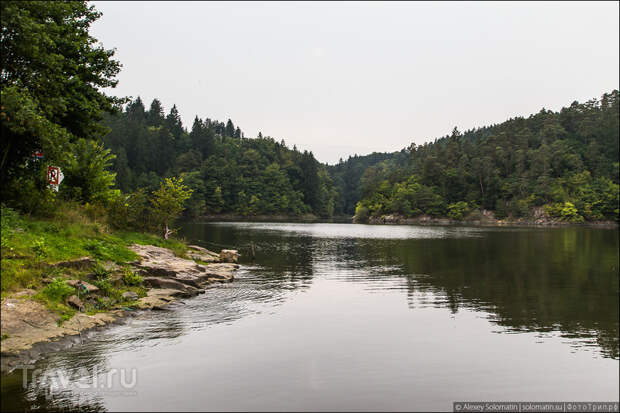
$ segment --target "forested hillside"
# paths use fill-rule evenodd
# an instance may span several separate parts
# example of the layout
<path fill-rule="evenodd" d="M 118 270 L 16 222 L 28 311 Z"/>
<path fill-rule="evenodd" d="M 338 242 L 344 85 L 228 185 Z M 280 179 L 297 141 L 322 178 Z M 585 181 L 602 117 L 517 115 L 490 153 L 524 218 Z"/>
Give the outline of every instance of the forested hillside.
<path fill-rule="evenodd" d="M 279 142 L 270 137 L 246 138 L 240 128 L 229 119 L 226 123 L 196 117 L 189 132 L 183 125 L 175 105 L 166 116 L 160 101 L 155 99 L 147 110 L 139 97 L 126 106 L 119 114 L 107 116 L 103 123 L 111 130 L 104 138 L 104 144 L 117 156 L 113 163 L 117 187 L 127 194 L 140 188 L 151 190 L 158 186 L 163 176 L 180 176 L 193 191 L 192 197 L 186 202 L 187 214 L 193 216 L 224 213 L 242 215 L 282 215 L 295 216 L 310 214 L 325 218 L 333 216 L 336 192 L 326 168 L 315 159 L 311 152 L 289 149 L 283 141 Z"/>
<path fill-rule="evenodd" d="M 403 149 L 402 151 L 391 153 L 375 153 L 361 156 L 357 155 L 351 156 L 345 161 L 341 159 L 339 163 L 328 168 L 338 192 L 335 208 L 335 215 L 354 215 L 356 204 L 362 197 L 362 189 L 364 185 L 362 178 L 367 170 L 372 170 L 380 163 L 395 173 L 403 173 L 408 164 L 409 154 L 407 150 Z M 367 177 L 373 175 L 370 173 L 366 173 Z"/>
<path fill-rule="evenodd" d="M 619 92 L 615 90 L 598 99 L 582 103 L 574 103 L 558 112 L 543 110 L 526 118 L 518 116 L 500 124 L 467 131 L 461 134 L 456 127 L 452 134 L 420 146 L 412 145 L 408 148 L 409 160 L 404 166 L 388 162 L 381 162 L 365 171 L 362 177 L 362 200 L 357 204 L 356 217 L 360 221 L 386 214 L 398 214 L 409 218 L 424 214 L 436 217 L 447 216 L 453 219 L 462 219 L 472 212 L 482 209 L 492 210 L 497 218 L 528 218 L 538 206 L 550 217 L 573 222 L 618 219 L 619 129 Z"/>

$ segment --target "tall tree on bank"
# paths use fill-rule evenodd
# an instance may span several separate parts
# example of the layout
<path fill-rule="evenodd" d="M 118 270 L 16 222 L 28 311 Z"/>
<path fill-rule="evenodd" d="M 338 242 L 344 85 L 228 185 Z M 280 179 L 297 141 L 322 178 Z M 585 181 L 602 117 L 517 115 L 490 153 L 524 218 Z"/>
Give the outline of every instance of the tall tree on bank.
<path fill-rule="evenodd" d="M 4 188 L 6 183 L 16 176 L 26 173 L 26 161 L 33 151 L 43 150 L 49 158 L 62 155 L 61 148 L 80 138 L 92 139 L 101 136 L 105 129 L 100 122 L 103 112 L 112 112 L 123 100 L 104 94 L 101 89 L 116 86 L 117 82 L 115 78 L 121 67 L 119 62 L 112 59 L 115 51 L 104 49 L 89 33 L 90 25 L 102 15 L 85 1 L 55 2 L 1 1 L 0 6 L 1 31 L 0 36 L 0 84 L 2 91 L 2 104 L 0 115 L 2 122 L 2 142 L 0 148 L 0 185 Z"/>

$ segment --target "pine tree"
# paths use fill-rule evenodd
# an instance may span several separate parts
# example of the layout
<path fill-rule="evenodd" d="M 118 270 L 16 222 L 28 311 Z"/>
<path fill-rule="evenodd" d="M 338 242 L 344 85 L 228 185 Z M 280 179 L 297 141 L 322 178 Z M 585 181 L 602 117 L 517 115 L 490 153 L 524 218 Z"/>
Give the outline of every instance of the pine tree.
<path fill-rule="evenodd" d="M 224 132 L 225 136 L 233 137 L 235 132 L 235 128 L 233 123 L 230 118 L 229 120 L 228 118 Z"/>
<path fill-rule="evenodd" d="M 155 126 L 155 127 L 159 126 L 163 123 L 164 119 L 164 111 L 160 101 L 157 99 L 153 99 L 152 104 L 151 102 L 150 108 L 147 115 L 147 124 L 150 126 Z"/>

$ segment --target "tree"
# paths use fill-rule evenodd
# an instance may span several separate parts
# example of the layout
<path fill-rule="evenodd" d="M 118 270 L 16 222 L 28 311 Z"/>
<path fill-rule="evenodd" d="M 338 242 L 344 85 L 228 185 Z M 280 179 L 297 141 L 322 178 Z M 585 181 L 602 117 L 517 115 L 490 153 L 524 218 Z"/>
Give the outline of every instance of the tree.
<path fill-rule="evenodd" d="M 162 234 L 164 239 L 168 239 L 169 235 L 173 232 L 169 228 L 169 224 L 183 212 L 184 208 L 184 204 L 187 199 L 191 197 L 193 190 L 183 184 L 183 178 L 166 178 L 160 184 L 160 188 L 152 193 L 153 197 L 151 201 L 153 206 L 153 215 L 157 223 L 162 229 Z"/>
<path fill-rule="evenodd" d="M 89 33 L 90 25 L 102 15 L 92 6 L 88 6 L 86 1 L 52 2 L 2 1 L 0 7 L 1 34 L 0 41 L 0 86 L 3 92 L 2 103 L 2 139 L 0 161 L 2 183 L 21 173 L 20 168 L 34 150 L 50 151 L 49 142 L 45 137 L 49 132 L 65 134 L 69 140 L 74 141 L 78 138 L 94 138 L 102 135 L 104 129 L 100 122 L 104 111 L 113 112 L 116 105 L 121 104 L 124 100 L 106 95 L 102 89 L 116 86 L 117 82 L 115 78 L 121 67 L 120 63 L 112 58 L 114 51 L 104 49 Z M 5 105 L 5 98 L 24 102 L 31 110 L 29 127 L 24 128 L 17 121 L 16 107 Z"/>
<path fill-rule="evenodd" d="M 109 201 L 120 191 L 111 189 L 115 181 L 115 174 L 108 171 L 116 155 L 111 154 L 109 149 L 105 149 L 97 142 L 90 140 L 80 139 L 75 145 L 75 152 L 71 157 L 64 171 L 65 178 L 61 187 L 63 192 L 70 195 L 71 198 L 84 202 L 94 202 L 92 201 L 105 202 Z"/>
<path fill-rule="evenodd" d="M 180 116 L 176 105 L 173 106 L 170 111 L 165 120 L 165 126 L 173 136 L 175 140 L 178 140 L 183 132 L 183 128 Z"/>
<path fill-rule="evenodd" d="M 163 123 L 164 119 L 164 111 L 161 102 L 157 99 L 153 99 L 149 110 L 147 114 L 147 122 L 149 126 L 153 126 L 155 127 L 159 126 Z"/>
<path fill-rule="evenodd" d="M 226 136 L 233 137 L 235 132 L 235 128 L 233 123 L 230 118 L 228 121 L 227 121 L 224 133 Z"/>

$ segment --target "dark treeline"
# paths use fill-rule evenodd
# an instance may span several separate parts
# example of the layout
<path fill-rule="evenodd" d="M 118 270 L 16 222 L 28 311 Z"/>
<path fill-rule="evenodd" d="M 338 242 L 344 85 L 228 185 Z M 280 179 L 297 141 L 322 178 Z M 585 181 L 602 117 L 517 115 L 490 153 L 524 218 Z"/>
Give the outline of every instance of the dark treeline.
<path fill-rule="evenodd" d="M 341 159 L 338 164 L 327 167 L 338 191 L 335 209 L 337 215 L 353 215 L 358 201 L 362 198 L 362 177 L 367 170 L 380 163 L 385 167 L 394 172 L 406 167 L 409 157 L 409 152 L 405 148 L 401 151 L 392 153 L 374 153 L 362 156 L 357 155 L 351 156 L 345 161 Z"/>
<path fill-rule="evenodd" d="M 493 210 L 497 218 L 529 218 L 538 210 L 551 217 L 572 222 L 618 219 L 619 129 L 619 92 L 615 90 L 598 99 L 582 103 L 574 103 L 558 112 L 543 110 L 527 118 L 517 117 L 497 125 L 461 132 L 455 127 L 452 134 L 420 146 L 412 145 L 407 150 L 409 158 L 404 166 L 392 157 L 366 169 L 361 178 L 361 201 L 357 204 L 356 215 L 361 222 L 371 216 L 396 213 L 411 218 L 423 214 L 461 219 L 480 209 Z"/>
<path fill-rule="evenodd" d="M 224 123 L 209 119 L 195 118 L 189 132 L 183 125 L 175 105 L 166 116 L 159 100 L 155 99 L 147 110 L 140 98 L 136 98 L 117 114 L 107 116 L 103 123 L 112 130 L 104 137 L 104 144 L 117 156 L 113 164 L 117 187 L 127 194 L 141 188 L 151 190 L 157 186 L 163 177 L 180 176 L 193 191 L 192 197 L 186 202 L 188 216 L 225 213 L 243 215 L 284 215 L 295 216 L 310 214 L 325 218 L 333 216 L 336 192 L 326 168 L 317 161 L 311 152 L 289 149 L 283 141 L 279 142 L 260 133 L 257 138 L 246 138 L 240 128 L 230 120 Z"/>

